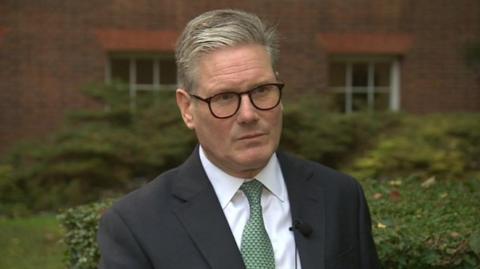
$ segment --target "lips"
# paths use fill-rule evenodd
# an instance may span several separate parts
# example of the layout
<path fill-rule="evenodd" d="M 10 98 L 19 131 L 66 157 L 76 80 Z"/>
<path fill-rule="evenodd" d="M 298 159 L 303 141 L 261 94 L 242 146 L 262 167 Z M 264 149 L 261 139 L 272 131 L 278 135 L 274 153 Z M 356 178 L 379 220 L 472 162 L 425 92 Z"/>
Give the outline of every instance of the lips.
<path fill-rule="evenodd" d="M 265 133 L 250 133 L 252 134 L 247 134 L 242 136 L 237 139 L 239 140 L 245 140 L 257 138 L 263 136 L 267 134 Z"/>

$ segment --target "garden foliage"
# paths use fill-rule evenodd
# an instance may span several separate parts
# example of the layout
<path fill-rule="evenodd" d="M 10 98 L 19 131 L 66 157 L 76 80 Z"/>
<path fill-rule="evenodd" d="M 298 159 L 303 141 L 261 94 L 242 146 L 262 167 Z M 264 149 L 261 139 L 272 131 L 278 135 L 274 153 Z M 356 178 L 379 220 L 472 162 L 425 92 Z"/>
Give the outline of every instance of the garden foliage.
<path fill-rule="evenodd" d="M 422 268 L 443 269 L 463 269 L 478 268 L 480 264 L 480 229 L 478 222 L 480 215 L 480 179 L 466 182 L 442 181 L 429 181 L 424 183 L 411 179 L 398 179 L 390 182 L 381 182 L 368 180 L 363 183 L 371 211 L 374 238 L 383 268 L 390 269 Z M 67 210 L 61 217 L 61 221 L 67 231 L 65 240 L 68 249 L 66 254 L 69 268 L 95 269 L 99 256 L 98 248 L 95 242 L 98 219 L 112 201 L 108 201 L 79 207 Z"/>
<path fill-rule="evenodd" d="M 62 129 L 46 141 L 35 142 L 18 146 L 0 165 L 0 214 L 20 214 L 24 211 L 52 210 L 59 207 L 76 205 L 121 193 L 134 188 L 155 177 L 158 173 L 179 163 L 189 154 L 195 143 L 194 135 L 183 125 L 175 103 L 174 92 L 160 92 L 154 95 L 138 97 L 135 112 L 131 108 L 127 91 L 123 91 L 114 86 L 105 88 L 89 87 L 89 93 L 105 106 L 103 110 L 72 112 Z"/>
<path fill-rule="evenodd" d="M 334 168 L 348 167 L 352 160 L 375 145 L 378 135 L 394 128 L 399 125 L 402 115 L 391 113 L 362 113 L 342 114 L 329 112 L 324 109 L 325 105 L 322 101 L 318 101 L 318 96 L 307 96 L 293 103 L 286 103 L 284 111 L 284 127 L 282 135 L 281 148 L 286 151 L 294 153 L 304 158 L 315 161 Z"/>
<path fill-rule="evenodd" d="M 51 210 L 90 202 L 124 193 L 152 179 L 160 173 L 181 163 L 191 152 L 196 142 L 193 132 L 185 127 L 176 106 L 174 92 L 166 91 L 136 97 L 134 111 L 127 91 L 120 85 L 88 87 L 86 91 L 104 107 L 93 111 L 77 111 L 70 114 L 64 127 L 50 138 L 43 141 L 20 145 L 0 163 L 0 215 L 16 215 L 43 210 Z M 480 177 L 480 161 L 480 114 L 437 115 L 418 117 L 400 114 L 384 113 L 355 113 L 347 115 L 328 112 L 319 97 L 308 96 L 292 101 L 284 100 L 284 124 L 281 148 L 305 158 L 351 173 L 358 178 L 393 179 L 398 176 L 424 179 L 434 175 L 438 178 L 467 179 Z"/>
<path fill-rule="evenodd" d="M 425 179 L 434 176 L 438 179 L 465 179 L 480 178 L 480 114 L 449 114 L 447 115 L 435 115 L 411 117 L 404 117 L 398 128 L 383 133 L 378 137 L 375 146 L 354 160 L 353 164 L 345 170 L 360 178 L 393 179 L 398 176 L 405 177 L 415 177 Z"/>
<path fill-rule="evenodd" d="M 480 230 L 475 220 L 479 218 L 480 158 L 480 114 L 464 114 L 417 116 L 386 113 L 356 113 L 347 115 L 327 112 L 318 97 L 307 97 L 293 101 L 284 100 L 284 123 L 281 149 L 353 174 L 363 183 L 372 211 L 375 239 L 381 259 L 386 268 L 479 268 Z M 87 92 L 103 106 L 103 110 L 73 112 L 69 117 L 65 126 L 51 137 L 43 141 L 20 145 L 0 163 L 0 215 L 16 215 L 43 210 L 50 210 L 84 204 L 88 205 L 67 210 L 59 217 L 67 231 L 65 241 L 68 247 L 67 263 L 74 268 L 93 268 L 99 256 L 95 241 L 98 219 L 111 202 L 92 203 L 110 197 L 116 197 L 152 179 L 160 173 L 181 163 L 191 152 L 196 143 L 194 134 L 184 126 L 175 103 L 174 92 L 160 92 L 137 97 L 134 104 L 121 84 L 105 87 L 88 87 Z"/>
<path fill-rule="evenodd" d="M 436 181 L 433 177 L 423 182 L 410 178 L 408 179 L 397 179 L 389 182 L 365 181 L 364 185 L 371 212 L 374 237 L 378 252 L 384 268 L 429 268 L 444 269 L 451 268 L 461 269 L 480 268 L 480 228 L 478 221 L 480 214 L 480 180 L 462 181 Z"/>
<path fill-rule="evenodd" d="M 104 201 L 90 204 L 68 209 L 57 217 L 65 230 L 65 235 L 63 240 L 66 246 L 65 259 L 68 268 L 79 268 L 77 269 L 97 268 L 97 264 L 100 257 L 99 251 L 97 246 L 96 235 L 97 233 L 99 220 L 103 213 L 111 204 L 113 200 L 106 200 Z"/>
<path fill-rule="evenodd" d="M 104 109 L 89 111 L 77 111 L 70 114 L 64 127 L 47 140 L 18 146 L 0 165 L 0 215 L 19 215 L 30 211 L 49 210 L 86 203 L 128 191 L 152 179 L 161 172 L 179 164 L 190 154 L 196 142 L 193 132 L 185 127 L 176 106 L 174 92 L 166 91 L 136 97 L 134 111 L 127 91 L 122 88 L 122 84 L 102 87 L 89 87 L 86 91 L 103 105 Z M 373 139 L 387 127 L 397 121 L 398 115 L 346 115 L 327 113 L 319 113 L 319 103 L 312 102 L 313 98 L 306 98 L 294 103 L 285 102 L 284 136 L 281 147 L 296 154 L 337 168 L 352 157 L 352 152 L 366 148 L 373 143 Z"/>

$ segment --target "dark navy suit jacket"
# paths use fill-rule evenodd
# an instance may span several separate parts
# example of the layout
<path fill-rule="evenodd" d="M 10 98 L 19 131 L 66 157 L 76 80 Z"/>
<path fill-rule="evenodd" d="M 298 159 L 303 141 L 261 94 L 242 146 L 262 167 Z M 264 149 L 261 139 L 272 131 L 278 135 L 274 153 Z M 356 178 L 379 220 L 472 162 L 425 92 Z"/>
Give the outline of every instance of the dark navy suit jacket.
<path fill-rule="evenodd" d="M 163 174 L 145 186 L 125 196 L 103 215 L 98 234 L 98 239 L 101 255 L 100 268 L 109 269 L 228 269 L 244 269 L 243 260 L 213 188 L 201 164 L 197 147 L 191 156 L 180 166 Z M 329 269 L 333 268 L 364 269 L 372 269 L 379 268 L 378 259 L 371 233 L 371 222 L 369 212 L 361 186 L 352 178 L 316 163 L 299 159 L 282 153 L 277 153 L 288 191 L 292 220 L 301 220 L 311 226 L 313 231 L 307 238 L 296 231 L 295 240 L 303 269 Z"/>

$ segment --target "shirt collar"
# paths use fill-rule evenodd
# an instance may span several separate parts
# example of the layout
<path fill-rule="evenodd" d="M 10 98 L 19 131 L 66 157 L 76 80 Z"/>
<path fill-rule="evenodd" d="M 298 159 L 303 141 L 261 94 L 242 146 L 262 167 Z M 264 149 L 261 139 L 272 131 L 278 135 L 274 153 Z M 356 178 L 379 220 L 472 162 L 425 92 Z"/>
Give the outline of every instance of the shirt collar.
<path fill-rule="evenodd" d="M 228 204 L 244 182 L 252 179 L 239 178 L 229 175 L 212 163 L 206 156 L 202 147 L 200 146 L 199 151 L 200 159 L 206 173 L 215 191 L 220 203 L 222 209 L 225 209 Z M 270 192 L 282 202 L 286 201 L 287 197 L 285 184 L 278 160 L 276 154 L 274 153 L 265 167 L 254 178 L 261 182 Z"/>

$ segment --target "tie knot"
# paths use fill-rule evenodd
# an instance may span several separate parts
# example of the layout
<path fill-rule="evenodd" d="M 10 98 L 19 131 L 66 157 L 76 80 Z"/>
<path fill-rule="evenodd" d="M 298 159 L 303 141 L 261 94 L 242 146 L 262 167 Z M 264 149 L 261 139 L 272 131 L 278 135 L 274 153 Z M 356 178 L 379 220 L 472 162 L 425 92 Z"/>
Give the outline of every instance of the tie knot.
<path fill-rule="evenodd" d="M 261 195 L 263 188 L 263 184 L 257 180 L 254 180 L 256 179 L 243 183 L 240 189 L 242 190 L 251 204 L 255 204 L 260 202 Z"/>

